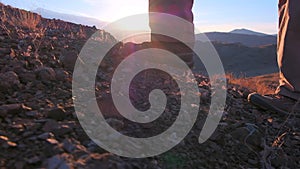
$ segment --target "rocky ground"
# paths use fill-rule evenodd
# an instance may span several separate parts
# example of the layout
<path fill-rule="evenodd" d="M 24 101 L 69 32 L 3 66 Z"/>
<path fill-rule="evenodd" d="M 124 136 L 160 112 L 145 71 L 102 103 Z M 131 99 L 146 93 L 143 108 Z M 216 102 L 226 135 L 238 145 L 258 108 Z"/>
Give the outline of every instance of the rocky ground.
<path fill-rule="evenodd" d="M 247 103 L 246 96 L 249 91 L 237 85 L 226 85 L 228 95 L 222 120 L 213 136 L 203 144 L 198 144 L 198 137 L 205 119 L 210 101 L 210 84 L 207 78 L 199 74 L 195 74 L 201 93 L 201 106 L 196 124 L 186 138 L 172 150 L 158 156 L 142 159 L 134 159 L 121 157 L 112 154 L 99 147 L 87 136 L 77 120 L 72 99 L 72 70 L 78 54 L 85 42 L 97 29 L 54 20 L 41 19 L 40 16 L 1 5 L 1 16 L 7 16 L 1 18 L 0 41 L 0 157 L 0 168 L 45 168 L 49 169 L 90 168 L 132 169 L 147 168 L 151 169 L 180 168 L 264 168 L 268 169 L 277 168 L 300 168 L 300 119 L 292 115 L 284 116 L 260 110 Z M 164 88 L 171 98 L 168 104 L 166 112 L 155 122 L 145 125 L 137 125 L 115 115 L 114 108 L 111 107 L 110 102 L 105 103 L 110 85 L 111 70 L 115 65 L 115 58 L 120 58 L 128 55 L 133 44 L 126 45 L 119 43 L 108 55 L 107 61 L 104 65 L 106 71 L 98 73 L 96 88 L 96 94 L 101 98 L 99 104 L 107 113 L 107 122 L 117 130 L 130 136 L 141 135 L 147 137 L 160 133 L 170 126 L 178 113 L 180 95 L 169 87 Z M 143 74 L 135 80 L 135 84 L 145 84 L 132 86 L 136 94 L 132 97 L 134 105 L 142 110 L 149 106 L 144 100 L 152 86 L 170 85 L 176 88 L 176 84 L 165 75 L 163 79 L 157 78 L 157 72 L 150 72 L 147 76 Z M 25 17 L 39 20 L 34 27 L 15 25 L 17 16 Z M 115 42 L 115 39 L 103 31 L 99 42 L 105 44 Z"/>

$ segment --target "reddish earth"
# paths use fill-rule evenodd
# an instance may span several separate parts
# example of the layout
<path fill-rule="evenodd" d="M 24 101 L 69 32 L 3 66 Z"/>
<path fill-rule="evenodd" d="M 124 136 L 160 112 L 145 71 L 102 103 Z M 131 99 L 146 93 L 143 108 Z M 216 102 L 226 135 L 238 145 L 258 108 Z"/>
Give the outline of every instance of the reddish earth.
<path fill-rule="evenodd" d="M 75 113 L 72 97 L 72 70 L 79 51 L 87 40 L 97 29 L 61 21 L 44 19 L 35 14 L 1 5 L 0 40 L 0 168 L 45 168 L 49 169 L 90 168 L 132 169 L 147 168 L 151 169 L 180 168 L 282 168 L 289 169 L 300 168 L 300 118 L 289 116 L 283 116 L 269 112 L 263 111 L 249 104 L 245 97 L 250 90 L 237 84 L 225 86 L 228 94 L 225 108 L 221 122 L 213 136 L 203 144 L 198 144 L 198 137 L 207 114 L 211 93 L 209 79 L 199 74 L 195 74 L 201 93 L 201 106 L 196 124 L 186 138 L 170 151 L 154 157 L 141 159 L 124 158 L 110 153 L 97 146 L 85 133 L 78 121 Z M 169 109 L 155 122 L 144 125 L 135 124 L 117 116 L 110 116 L 113 109 L 112 104 L 108 100 L 111 72 L 117 62 L 116 58 L 123 58 L 130 52 L 126 45 L 119 43 L 108 55 L 106 62 L 101 65 L 106 68 L 98 72 L 95 92 L 107 115 L 107 122 L 117 130 L 130 136 L 148 137 L 161 132 L 168 128 L 176 118 L 176 111 L 180 108 L 178 95 L 168 87 L 164 88 L 170 95 Z M 153 72 L 146 81 L 143 76 L 136 79 L 136 84 L 143 82 L 144 86 L 136 86 L 137 91 L 133 98 L 133 103 L 137 108 L 144 109 L 148 106 L 143 99 L 147 99 L 147 88 L 154 87 L 163 82 L 164 85 L 174 85 L 173 80 L 157 78 L 158 73 Z M 114 38 L 102 30 L 102 36 L 99 42 L 105 44 L 115 42 Z M 266 80 L 262 81 L 267 84 L 274 85 Z"/>

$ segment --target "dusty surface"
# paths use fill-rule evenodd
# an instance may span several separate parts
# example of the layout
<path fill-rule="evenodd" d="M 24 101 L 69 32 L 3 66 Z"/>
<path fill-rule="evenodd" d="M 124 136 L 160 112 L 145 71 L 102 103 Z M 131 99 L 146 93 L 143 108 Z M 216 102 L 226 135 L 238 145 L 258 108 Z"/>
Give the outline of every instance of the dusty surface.
<path fill-rule="evenodd" d="M 213 136 L 203 144 L 198 144 L 198 137 L 207 113 L 211 95 L 209 79 L 196 73 L 202 102 L 197 121 L 190 133 L 183 141 L 170 151 L 155 157 L 142 159 L 134 159 L 119 157 L 108 152 L 99 147 L 92 141 L 87 136 L 77 120 L 74 109 L 71 90 L 72 82 L 72 69 L 78 53 L 85 41 L 95 29 L 58 21 L 42 20 L 41 25 L 34 28 L 16 27 L 1 19 L 0 47 L 0 163 L 0 168 L 46 168 L 50 169 L 91 168 L 133 169 L 138 168 L 242 168 L 300 168 L 300 119 L 292 115 L 287 117 L 262 111 L 247 103 L 245 96 L 250 91 L 236 85 L 226 85 L 228 95 L 222 120 Z M 148 106 L 143 100 L 149 91 L 142 89 L 149 86 L 153 87 L 162 85 L 171 86 L 165 88 L 171 98 L 167 105 L 171 108 L 157 121 L 146 125 L 138 125 L 111 114 L 115 113 L 109 101 L 102 107 L 106 110 L 108 123 L 119 131 L 130 136 L 140 136 L 147 137 L 161 132 L 170 126 L 176 117 L 176 111 L 180 106 L 178 102 L 180 98 L 174 89 L 174 82 L 168 78 L 162 79 L 158 78 L 156 73 L 151 73 L 145 81 L 144 74 L 136 79 L 136 84 L 141 83 L 145 85 L 132 86 L 136 91 L 131 97 L 135 106 L 140 109 L 144 109 Z M 109 56 L 107 60 L 111 65 L 105 64 L 105 71 L 99 73 L 95 89 L 97 96 L 105 100 L 110 97 L 105 94 L 110 85 L 109 78 L 111 74 L 110 69 L 114 62 L 114 58 L 119 58 L 128 53 L 128 46 L 119 44 Z M 100 43 L 110 43 L 115 40 L 104 32 Z M 14 15 L 19 11 L 9 8 L 1 8 L 16 13 L 8 13 L 7 16 Z M 43 27 L 43 24 L 52 22 L 51 26 Z M 46 28 L 44 32 L 40 30 Z"/>

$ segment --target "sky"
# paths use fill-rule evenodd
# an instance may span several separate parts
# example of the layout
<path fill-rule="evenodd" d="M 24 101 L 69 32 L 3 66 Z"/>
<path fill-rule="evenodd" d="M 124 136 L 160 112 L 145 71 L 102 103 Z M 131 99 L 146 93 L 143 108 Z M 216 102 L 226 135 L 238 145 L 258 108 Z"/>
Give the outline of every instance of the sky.
<path fill-rule="evenodd" d="M 212 31 L 227 32 L 235 29 L 244 28 L 270 34 L 277 34 L 277 20 L 278 16 L 277 11 L 277 0 L 194 0 L 194 5 L 193 9 L 194 15 L 194 22 L 197 28 L 201 32 L 207 32 Z M 148 0 L 71 0 L 0 0 L 0 2 L 16 7 L 28 10 L 33 10 L 37 8 L 43 8 L 57 12 L 78 15 L 92 17 L 103 21 L 112 22 L 127 16 L 148 12 Z"/>

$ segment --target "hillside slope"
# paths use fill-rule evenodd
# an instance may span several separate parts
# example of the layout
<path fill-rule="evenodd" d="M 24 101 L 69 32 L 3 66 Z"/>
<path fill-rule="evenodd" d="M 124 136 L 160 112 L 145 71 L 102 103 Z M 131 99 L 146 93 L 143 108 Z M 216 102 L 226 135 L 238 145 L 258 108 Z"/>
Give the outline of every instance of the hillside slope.
<path fill-rule="evenodd" d="M 163 154 L 147 158 L 128 158 L 117 156 L 98 146 L 85 132 L 78 120 L 74 107 L 74 99 L 79 99 L 72 96 L 72 79 L 73 67 L 79 52 L 86 41 L 96 30 L 95 28 L 54 20 L 45 19 L 36 14 L 6 6 L 0 5 L 0 117 L 0 168 L 30 169 L 35 168 L 58 169 L 94 169 L 98 168 L 113 169 L 160 169 L 207 168 L 300 168 L 299 158 L 300 126 L 300 121 L 298 117 L 275 114 L 258 109 L 248 103 L 245 98 L 249 90 L 238 85 L 229 84 L 221 88 L 227 93 L 226 106 L 223 112 L 223 116 L 217 129 L 211 138 L 203 144 L 199 144 L 198 139 L 209 110 L 212 96 L 214 96 L 209 79 L 201 74 L 195 74 L 196 81 L 187 78 L 183 83 L 197 83 L 200 92 L 192 93 L 201 98 L 201 103 L 196 121 L 188 135 L 176 146 Z M 166 131 L 178 118 L 182 94 L 174 80 L 169 76 L 156 70 L 141 73 L 133 81 L 129 89 L 132 105 L 141 110 L 149 108 L 149 94 L 154 89 L 160 89 L 164 91 L 168 100 L 164 111 L 159 118 L 150 123 L 135 123 L 121 116 L 116 110 L 111 97 L 111 74 L 115 57 L 127 57 L 137 45 L 120 43 L 107 54 L 105 60 L 106 65 L 101 64 L 97 74 L 94 90 L 81 86 L 80 91 L 95 94 L 98 106 L 110 127 L 126 136 L 144 138 L 151 137 Z M 89 114 L 84 109 L 77 113 L 81 116 L 90 116 L 94 119 L 90 121 L 96 131 L 105 134 L 104 140 L 119 141 L 119 137 L 114 134 L 109 134 L 99 126 L 98 114 Z M 94 39 L 101 47 L 116 41 L 110 34 L 100 30 L 100 35 L 98 39 Z M 177 138 L 181 133 L 174 133 L 165 139 L 159 140 L 158 144 L 163 145 L 168 141 L 177 143 Z M 141 148 L 131 142 L 120 146 L 135 150 Z M 86 106 L 96 100 L 87 98 L 82 106 Z M 89 70 L 89 67 L 83 67 L 82 71 Z M 185 120 L 179 125 L 187 125 Z M 186 77 L 186 73 L 182 72 L 182 76 Z"/>

